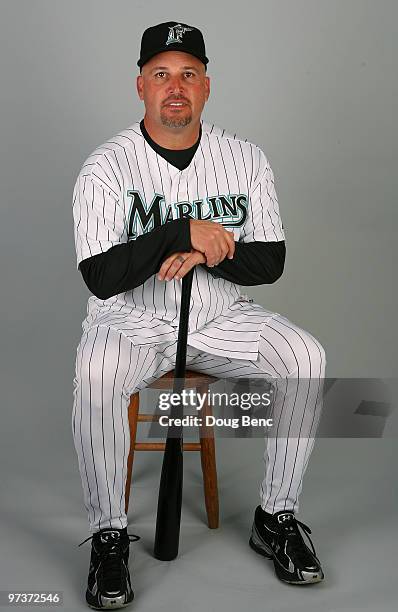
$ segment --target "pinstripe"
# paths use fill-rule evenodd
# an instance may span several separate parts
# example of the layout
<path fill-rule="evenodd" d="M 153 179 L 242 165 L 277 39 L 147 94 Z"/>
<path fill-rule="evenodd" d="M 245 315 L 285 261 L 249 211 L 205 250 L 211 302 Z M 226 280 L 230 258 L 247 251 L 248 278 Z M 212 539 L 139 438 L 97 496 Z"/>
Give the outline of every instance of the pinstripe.
<path fill-rule="evenodd" d="M 220 142 L 220 140 L 217 136 L 217 141 L 219 149 L 220 155 L 221 160 L 223 165 L 224 173 L 226 181 L 228 192 L 231 193 L 230 185 L 228 179 L 228 175 L 227 170 L 224 159 Z"/>
<path fill-rule="evenodd" d="M 181 286 L 179 281 L 161 282 L 154 274 L 141 286 L 104 300 L 91 296 L 88 302 L 87 315 L 82 325 L 83 335 L 77 351 L 72 428 L 82 479 L 85 503 L 92 532 L 104 525 L 123 527 L 127 524 L 124 508 L 124 492 L 129 444 L 129 431 L 127 410 L 129 394 L 146 386 L 154 379 L 174 366 Z M 225 377 L 246 376 L 271 379 L 278 399 L 273 406 L 276 432 L 287 436 L 270 437 L 266 431 L 265 476 L 260 488 L 261 505 L 269 511 L 297 506 L 303 478 L 312 450 L 322 402 L 322 384 L 326 361 L 322 347 L 312 336 L 277 313 L 271 312 L 241 296 L 240 286 L 208 273 L 201 265 L 195 269 L 190 310 L 187 359 L 191 368 Z M 146 142 L 137 122 L 96 149 L 86 160 L 76 181 L 72 205 L 77 262 L 128 240 L 128 224 L 131 212 L 131 195 L 127 197 L 128 190 L 137 190 L 147 211 L 154 201 L 154 194 L 162 194 L 160 220 L 166 219 L 167 207 L 183 202 L 203 204 L 203 217 L 208 214 L 210 198 L 230 193 L 247 195 L 248 206 L 246 222 L 236 230 L 235 240 L 285 240 L 272 171 L 267 159 L 259 147 L 228 133 L 222 128 L 202 122 L 202 138 L 189 166 L 180 171 L 155 152 Z M 137 222 L 137 232 L 144 231 Z"/>
<path fill-rule="evenodd" d="M 80 385 L 80 381 L 79 377 L 82 366 L 83 354 L 85 347 L 87 343 L 88 337 L 86 336 L 84 344 L 81 351 L 81 356 L 80 367 L 76 363 L 75 393 L 74 397 L 73 418 L 75 422 L 77 411 L 77 406 L 80 406 L 79 440 L 77 436 L 76 430 L 74 427 L 73 432 L 74 440 L 79 460 L 80 472 L 84 484 L 87 488 L 88 494 L 85 498 L 85 505 L 88 513 L 90 513 L 92 506 L 90 503 L 91 493 L 90 482 L 88 476 L 86 459 L 82 433 L 82 418 L 83 412 L 82 408 L 83 396 L 83 381 Z M 77 354 L 77 361 L 79 356 L 79 351 Z M 78 447 L 78 442 L 80 442 L 80 447 Z M 82 469 L 82 465 L 84 466 L 84 470 Z"/>
<path fill-rule="evenodd" d="M 180 182 L 182 174 L 181 170 L 177 175 L 178 177 L 177 190 L 176 194 L 177 192 L 177 201 L 179 201 Z"/>
<path fill-rule="evenodd" d="M 275 501 L 280 493 L 282 485 L 285 479 L 285 475 L 288 445 L 284 439 L 282 443 L 285 444 L 285 452 L 283 455 L 283 464 L 281 459 L 279 459 L 278 451 L 280 446 L 280 428 L 281 418 L 285 413 L 284 404 L 279 412 L 279 417 L 276 429 L 276 435 L 274 444 L 268 440 L 267 449 L 268 461 L 270 461 L 270 455 L 268 451 L 269 447 L 272 446 L 274 450 L 275 454 L 272 464 L 271 478 L 272 488 L 274 487 L 275 477 L 274 473 L 276 465 L 281 473 L 278 479 L 280 482 L 280 486 L 276 495 L 274 494 L 274 500 L 272 504 L 272 512 L 275 512 Z M 285 397 L 288 391 L 288 379 L 291 374 L 288 368 L 281 357 L 279 352 L 273 347 L 284 364 L 287 372 Z M 290 341 L 286 340 L 287 343 L 293 355 L 298 371 L 299 363 L 294 350 Z M 263 502 L 265 508 L 269 507 L 272 493 L 274 493 L 270 488 L 268 495 Z M 288 434 L 290 432 L 291 419 L 293 415 L 297 398 L 297 391 L 290 412 L 291 415 Z M 284 338 L 283 334 L 277 330 L 273 331 L 277 331 L 278 335 Z M 296 454 L 294 454 L 294 463 L 296 459 Z M 291 454 L 289 457 L 289 466 L 291 459 Z M 268 338 L 266 343 L 271 344 Z M 264 488 L 262 484 L 262 492 Z M 281 509 L 287 509 L 285 507 Z"/>
<path fill-rule="evenodd" d="M 86 233 L 88 236 L 89 232 L 89 219 L 88 204 L 88 200 L 86 200 L 87 220 L 86 218 L 87 224 Z M 86 178 L 85 178 L 83 190 L 83 197 L 85 194 L 86 182 Z M 88 248 L 89 246 L 90 256 L 92 255 L 91 247 L 89 243 L 87 241 Z"/>
<path fill-rule="evenodd" d="M 92 532 L 104 524 L 120 528 L 127 524 L 127 518 L 124 514 L 123 505 L 129 435 L 127 408 L 130 394 L 142 388 L 173 367 L 177 341 L 136 346 L 114 329 L 98 328 L 92 329 L 82 342 L 76 358 L 76 383 L 72 421 L 72 429 L 79 458 L 86 503 Z M 275 385 L 276 395 L 272 413 L 276 418 L 276 437 L 266 436 L 266 449 L 264 454 L 265 476 L 259 488 L 263 507 L 271 512 L 292 507 L 298 509 L 298 497 L 309 458 L 322 404 L 321 395 L 325 364 L 324 352 L 320 344 L 312 336 L 279 315 L 262 326 L 258 356 L 250 360 L 215 355 L 188 345 L 187 366 L 191 369 L 227 378 L 237 376 L 269 379 Z M 98 394 L 93 394 L 91 372 L 94 363 L 102 363 L 102 377 L 106 371 L 115 372 L 108 404 L 104 395 L 105 382 L 102 378 L 101 411 L 95 411 L 93 403 Z M 104 432 L 110 421 L 113 425 L 114 455 L 115 475 L 96 467 L 95 461 L 107 462 L 105 451 L 106 439 Z M 101 431 L 102 448 L 96 453 L 93 443 L 90 444 L 93 469 L 88 471 L 83 440 L 92 439 L 96 430 Z M 289 423 L 288 434 L 294 417 L 298 429 L 295 436 L 278 438 L 282 418 Z M 112 501 L 119 495 L 119 516 L 111 515 Z M 130 362 L 122 357 L 121 342 L 129 346 Z M 98 476 L 104 473 L 106 482 L 99 487 Z M 80 404 L 80 439 L 76 426 Z M 283 366 L 283 371 L 277 370 L 275 355 Z M 90 413 L 89 421 L 81 419 L 83 412 Z M 97 492 L 97 509 L 93 503 L 93 491 Z M 88 386 L 84 375 L 80 381 L 83 372 L 88 371 Z M 105 340 L 99 341 L 98 333 L 105 334 Z M 109 355 L 114 355 L 115 364 L 111 364 Z M 119 405 L 118 424 L 114 423 Z M 91 348 L 86 344 L 91 333 Z"/>
<path fill-rule="evenodd" d="M 241 153 L 242 158 L 242 162 L 245 174 L 246 180 L 246 184 L 249 185 L 247 170 L 246 166 L 245 157 L 243 153 L 241 141 L 239 141 L 239 146 Z"/>
<path fill-rule="evenodd" d="M 121 186 L 117 173 L 116 173 L 108 156 L 105 152 L 104 154 L 104 158 L 108 163 L 114 177 L 114 179 L 116 182 L 118 186 L 118 190 L 117 192 L 118 194 L 121 190 Z M 116 158 L 115 151 L 111 149 L 111 153 L 115 156 L 115 160 Z"/>
<path fill-rule="evenodd" d="M 113 381 L 112 394 L 112 426 L 113 430 L 114 450 L 114 473 L 113 486 L 112 491 L 113 489 L 113 497 L 115 497 L 115 487 L 117 468 L 116 449 L 117 439 L 116 441 L 115 420 L 114 412 L 115 404 L 115 391 L 116 375 Z M 116 370 L 117 371 L 119 367 L 120 360 L 120 356 L 121 342 L 122 337 L 123 336 L 119 335 L 118 342 L 118 350 Z"/>
<path fill-rule="evenodd" d="M 118 192 L 111 187 L 110 184 L 101 177 L 93 170 L 89 176 L 93 181 L 94 182 L 96 178 L 100 185 L 101 186 L 105 185 L 107 188 L 110 194 L 113 194 L 116 199 L 118 196 Z M 102 167 L 103 172 L 106 176 L 109 181 L 109 182 L 113 179 L 110 179 Z"/>
<path fill-rule="evenodd" d="M 270 213 L 270 211 L 267 211 L 271 223 L 273 227 L 273 231 L 275 236 L 275 239 L 277 239 L 277 235 L 275 229 L 275 225 L 272 219 L 272 217 Z M 268 197 L 272 200 L 268 189 L 268 185 L 266 181 L 266 189 Z M 260 201 L 262 198 L 262 187 L 260 182 Z"/>
<path fill-rule="evenodd" d="M 216 193 L 220 193 L 220 190 L 218 182 L 218 178 L 217 176 L 218 174 L 214 160 L 214 159 L 211 146 L 209 140 L 210 136 L 208 134 L 207 136 L 207 141 L 209 152 L 212 162 L 214 173 L 214 177 L 216 185 Z"/>
<path fill-rule="evenodd" d="M 319 421 L 322 406 L 321 399 L 323 388 L 323 375 L 325 367 L 324 359 L 318 343 L 314 338 L 320 357 L 320 363 L 316 404 L 320 408 L 316 411 L 314 410 L 312 414 L 312 418 L 310 430 L 306 439 L 306 446 L 304 456 L 304 466 L 302 470 L 299 484 L 297 488 L 296 496 L 293 505 L 298 506 L 298 497 L 302 487 L 303 477 L 307 468 L 309 459 L 313 448 L 315 439 L 314 438 Z"/>
<path fill-rule="evenodd" d="M 253 184 L 254 165 L 253 154 L 253 146 L 250 142 L 250 150 L 251 168 L 251 173 L 250 184 Z"/>
<path fill-rule="evenodd" d="M 209 196 L 209 193 L 207 181 L 206 162 L 204 153 L 202 145 L 202 143 L 200 143 L 199 148 L 201 151 L 203 159 L 203 174 L 205 186 L 205 191 L 206 197 L 208 200 Z M 211 300 L 208 300 L 208 312 L 205 318 L 209 318 Z M 210 294 L 210 280 L 207 276 L 208 288 Z M 205 302 L 202 298 L 202 304 L 204 305 Z"/>
<path fill-rule="evenodd" d="M 108 494 L 109 502 L 109 513 L 111 513 L 111 500 L 109 488 L 109 483 L 107 470 L 106 453 L 105 439 L 104 422 L 104 380 L 105 358 L 106 350 L 104 350 L 103 354 L 101 376 L 101 418 L 102 440 L 102 446 L 104 461 L 105 472 L 105 476 Z M 108 327 L 106 339 L 107 344 L 109 333 L 109 329 Z"/>
<path fill-rule="evenodd" d="M 127 419 L 126 410 L 126 402 L 123 396 L 123 393 L 119 393 L 120 401 L 120 420 L 122 424 L 123 436 L 122 435 L 123 445 L 123 457 L 122 466 L 119 465 L 119 474 L 121 471 L 121 481 L 119 503 L 120 528 L 124 528 L 126 520 L 123 505 L 123 500 L 125 489 L 125 484 L 127 477 L 127 460 L 130 438 L 130 433 L 128 423 L 126 423 Z M 123 381 L 123 389 L 132 364 L 132 346 L 130 346 L 129 365 Z M 138 353 L 138 359 L 140 356 L 140 349 Z"/>
<path fill-rule="evenodd" d="M 96 463 L 94 457 L 93 439 L 92 428 L 92 411 L 90 410 L 89 416 L 90 420 L 89 421 L 90 425 L 89 428 L 90 440 L 91 454 L 93 465 L 94 475 L 95 481 L 95 485 L 97 492 L 97 498 L 99 501 L 99 494 L 98 481 L 96 473 Z M 92 345 L 91 352 L 88 365 L 88 373 L 89 395 L 89 404 L 91 407 L 92 401 L 92 395 L 91 372 L 91 366 L 94 349 L 99 327 L 95 329 L 95 338 Z M 98 524 L 101 525 L 102 509 L 100 505 L 100 516 L 98 520 Z M 93 519 L 95 522 L 95 507 L 93 507 L 94 513 Z"/>
<path fill-rule="evenodd" d="M 236 164 L 234 152 L 233 152 L 231 144 L 229 140 L 227 140 L 227 143 L 229 147 L 234 166 L 236 177 L 237 183 L 239 186 L 239 175 L 238 170 Z"/>
<path fill-rule="evenodd" d="M 134 153 L 136 161 L 136 165 L 138 173 L 140 180 L 141 185 L 145 200 L 148 201 L 147 198 L 147 196 L 145 192 L 145 189 L 143 180 L 140 167 L 139 159 L 137 155 L 136 144 L 133 139 L 132 143 L 134 149 Z"/>
<path fill-rule="evenodd" d="M 156 192 L 156 189 L 154 181 L 151 173 L 147 150 L 148 146 L 147 142 L 144 139 L 143 144 L 144 150 L 147 164 L 148 174 L 150 178 L 152 183 L 153 191 Z"/>
<path fill-rule="evenodd" d="M 320 383 L 323 373 L 322 355 L 316 342 L 314 343 L 312 337 L 306 341 L 306 335 L 293 324 L 288 325 L 285 319 L 279 319 L 278 324 L 290 330 L 297 336 L 298 336 L 304 345 L 308 356 L 308 370 L 304 372 L 301 377 L 305 381 L 301 383 L 301 388 L 308 382 L 308 389 L 305 401 L 301 400 L 300 402 L 302 414 L 299 431 L 294 433 L 297 447 L 292 461 L 292 445 L 295 443 L 289 438 L 288 444 L 286 444 L 285 449 L 282 474 L 280 478 L 280 486 L 276 498 L 281 493 L 282 485 L 286 483 L 285 471 L 287 462 L 291 471 L 291 476 L 289 488 L 285 497 L 291 500 L 291 490 L 293 483 L 294 472 L 299 451 L 299 448 L 304 445 L 309 446 L 302 436 L 302 428 L 304 416 L 308 410 L 308 401 L 310 386 L 315 385 L 311 380 L 315 380 L 318 388 L 315 404 L 320 411 L 319 400 L 319 395 Z M 320 365 L 319 372 L 314 379 L 312 376 L 312 362 L 311 355 L 307 342 L 316 347 L 316 352 L 320 357 Z M 295 353 L 294 357 L 297 364 L 297 368 L 295 372 L 289 372 L 287 379 L 300 381 L 300 362 L 297 358 Z M 288 434 L 290 434 L 293 415 L 298 413 L 296 403 L 299 385 L 297 382 L 297 390 L 294 402 L 289 409 L 291 414 L 289 425 Z M 280 463 L 276 450 L 276 454 L 274 466 Z M 310 432 L 312 431 L 314 421 L 315 411 L 312 411 L 313 417 Z M 297 491 L 293 503 L 297 505 L 298 492 Z M 305 357 L 301 362 L 303 363 L 302 368 L 307 364 Z M 300 465 L 302 475 L 304 472 L 303 465 Z M 275 445 L 277 447 L 278 435 L 275 440 Z M 278 423 L 277 434 L 279 431 L 280 418 Z M 292 373 L 298 375 L 292 379 Z M 280 410 L 280 415 L 284 414 L 284 410 Z M 265 500 L 266 506 L 269 500 Z M 275 502 L 273 505 L 273 512 L 275 507 Z M 274 320 L 271 324 L 276 324 Z M 286 509 L 286 505 L 285 507 L 280 509 Z"/>

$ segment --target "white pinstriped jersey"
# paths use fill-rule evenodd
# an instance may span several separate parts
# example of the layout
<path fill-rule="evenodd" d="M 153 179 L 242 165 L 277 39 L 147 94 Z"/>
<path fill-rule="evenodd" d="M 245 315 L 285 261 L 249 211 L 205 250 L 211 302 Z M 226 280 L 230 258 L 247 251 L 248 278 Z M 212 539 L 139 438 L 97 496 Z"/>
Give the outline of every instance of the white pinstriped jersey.
<path fill-rule="evenodd" d="M 150 147 L 136 122 L 94 150 L 84 163 L 77 178 L 73 194 L 74 231 L 77 263 L 114 246 L 132 240 L 169 220 L 187 217 L 211 220 L 233 230 L 236 241 L 280 241 L 285 239 L 271 167 L 263 151 L 255 145 L 225 133 L 220 127 L 202 122 L 202 138 L 193 158 L 187 169 L 181 170 L 170 164 Z M 242 294 L 238 285 L 220 278 L 215 278 L 200 266 L 196 266 L 193 278 L 189 321 L 188 344 L 212 354 L 244 359 L 256 359 L 258 352 L 258 340 L 263 323 L 277 314 L 266 310 Z M 143 285 L 105 300 L 92 296 L 88 300 L 87 315 L 82 324 L 83 331 L 99 325 L 116 328 L 138 345 L 176 340 L 177 334 L 182 280 L 159 281 L 154 273 Z"/>

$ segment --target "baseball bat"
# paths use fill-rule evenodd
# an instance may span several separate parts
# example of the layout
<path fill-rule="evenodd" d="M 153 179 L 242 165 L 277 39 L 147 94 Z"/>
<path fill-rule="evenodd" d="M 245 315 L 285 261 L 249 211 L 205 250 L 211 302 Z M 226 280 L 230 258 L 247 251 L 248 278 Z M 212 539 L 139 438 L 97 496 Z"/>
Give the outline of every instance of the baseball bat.
<path fill-rule="evenodd" d="M 182 498 L 183 476 L 183 440 L 182 427 L 169 424 L 163 459 L 159 489 L 154 551 L 155 558 L 166 561 L 172 560 L 178 556 Z M 180 394 L 184 387 L 185 381 L 187 341 L 190 301 L 194 267 L 182 278 L 182 287 L 178 335 L 173 392 Z M 179 404 L 171 406 L 170 418 L 181 418 L 183 414 L 181 396 Z"/>

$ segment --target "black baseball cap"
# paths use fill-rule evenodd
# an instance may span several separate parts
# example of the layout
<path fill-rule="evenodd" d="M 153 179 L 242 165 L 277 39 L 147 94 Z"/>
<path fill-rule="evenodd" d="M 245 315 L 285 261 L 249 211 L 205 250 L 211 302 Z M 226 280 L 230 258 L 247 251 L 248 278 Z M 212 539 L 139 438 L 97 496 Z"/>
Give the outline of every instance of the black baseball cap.
<path fill-rule="evenodd" d="M 200 30 L 192 26 L 178 22 L 172 21 L 159 24 L 151 27 L 145 30 L 142 36 L 140 53 L 140 57 L 137 64 L 140 68 L 150 59 L 157 54 L 166 51 L 181 51 L 195 56 L 206 66 L 209 60 L 206 56 L 204 39 Z"/>

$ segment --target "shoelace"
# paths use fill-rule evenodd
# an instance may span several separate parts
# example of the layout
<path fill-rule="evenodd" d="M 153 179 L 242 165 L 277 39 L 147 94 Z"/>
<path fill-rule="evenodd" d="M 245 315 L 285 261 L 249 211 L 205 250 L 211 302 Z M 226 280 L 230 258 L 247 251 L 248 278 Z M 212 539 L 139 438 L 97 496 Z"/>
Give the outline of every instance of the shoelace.
<path fill-rule="evenodd" d="M 128 537 L 130 542 L 132 542 L 137 541 L 141 539 L 140 536 L 133 534 L 127 534 L 127 538 Z M 93 539 L 94 535 L 96 535 L 97 534 L 93 534 L 78 545 L 78 547 L 79 547 L 88 541 L 92 539 Z M 131 540 L 130 541 L 130 537 L 132 537 L 135 539 Z M 117 540 L 119 542 L 120 540 L 121 539 Z M 113 543 L 115 543 L 114 541 Z M 111 529 L 110 530 L 111 532 Z"/>
<path fill-rule="evenodd" d="M 101 542 L 100 548 L 98 553 L 103 569 L 103 575 L 106 580 L 105 590 L 110 591 L 117 591 L 120 589 L 121 577 L 121 569 L 122 567 L 121 560 L 123 556 L 123 544 L 127 535 L 129 542 L 134 542 L 140 539 L 140 536 L 133 534 L 127 534 L 116 539 L 111 536 L 108 539 L 105 532 L 102 537 L 106 540 Z M 101 538 L 96 534 L 92 534 L 77 546 L 79 547 L 89 540 L 94 538 L 94 536 Z"/>
<path fill-rule="evenodd" d="M 297 519 L 293 516 L 291 520 L 286 522 L 287 524 L 282 523 L 281 525 L 279 522 L 278 526 L 285 533 L 287 537 L 291 536 L 295 536 L 295 541 L 291 541 L 291 545 L 298 553 L 302 542 L 305 546 L 304 540 L 298 528 L 300 526 L 305 534 L 311 546 L 312 551 L 316 559 L 316 553 L 315 548 L 311 539 L 308 535 L 312 533 L 310 528 L 305 524 Z"/>

